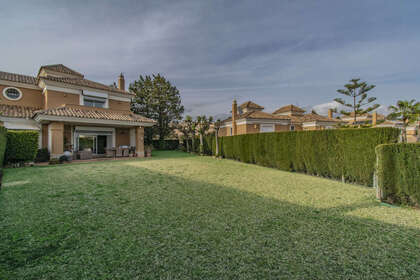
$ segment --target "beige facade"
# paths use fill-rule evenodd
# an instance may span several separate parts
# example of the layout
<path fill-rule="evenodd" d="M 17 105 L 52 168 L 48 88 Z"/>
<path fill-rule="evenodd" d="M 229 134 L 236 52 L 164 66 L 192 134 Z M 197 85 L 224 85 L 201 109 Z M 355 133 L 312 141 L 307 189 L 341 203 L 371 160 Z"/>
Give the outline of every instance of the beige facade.
<path fill-rule="evenodd" d="M 110 99 L 109 102 L 109 109 L 113 110 L 130 111 L 130 102 L 120 101 Z"/>
<path fill-rule="evenodd" d="M 121 147 L 133 147 L 139 157 L 144 156 L 144 127 L 153 126 L 155 122 L 142 116 L 130 112 L 130 102 L 133 95 L 125 90 L 125 81 L 122 73 L 118 78 L 118 87 L 108 86 L 85 79 L 83 75 L 61 64 L 53 65 L 42 66 L 38 72 L 38 76 L 34 77 L 4 72 L 0 72 L 0 122 L 5 128 L 23 130 L 37 130 L 40 134 L 39 148 L 48 148 L 52 157 L 60 157 L 66 150 L 75 153 L 88 149 L 95 155 L 105 154 L 106 150 Z"/>
<path fill-rule="evenodd" d="M 219 136 L 227 136 L 271 132 L 278 132 L 296 130 L 315 130 L 336 128 L 334 127 L 340 122 L 327 116 L 318 115 L 313 113 L 309 114 L 305 114 L 303 109 L 293 105 L 284 106 L 272 113 L 265 113 L 263 107 L 251 101 L 246 102 L 240 105 L 237 111 L 238 107 L 235 100 L 232 104 L 232 117 L 224 120 L 220 130 L 219 131 Z"/>
<path fill-rule="evenodd" d="M 0 104 L 26 106 L 39 108 L 43 108 L 44 104 L 44 102 L 41 89 L 36 89 L 24 87 L 23 86 L 18 84 L 14 84 L 14 87 L 10 85 L 14 83 L 6 83 L 6 85 L 4 85 L 0 84 Z M 6 88 L 10 88 L 10 87 L 14 88 L 18 88 L 22 93 L 22 98 L 17 101 L 10 100 L 6 98 L 3 94 L 3 92 Z M 18 85 L 20 86 L 15 86 Z"/>

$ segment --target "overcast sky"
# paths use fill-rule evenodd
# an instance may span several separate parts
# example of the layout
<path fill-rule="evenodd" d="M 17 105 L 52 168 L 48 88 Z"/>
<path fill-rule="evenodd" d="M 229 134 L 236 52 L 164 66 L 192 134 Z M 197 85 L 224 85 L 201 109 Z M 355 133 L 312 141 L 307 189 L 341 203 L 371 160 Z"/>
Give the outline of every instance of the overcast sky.
<path fill-rule="evenodd" d="M 193 0 L 189 1 L 76 1 L 0 1 L 0 70 L 31 75 L 36 75 L 40 65 L 61 63 L 85 74 L 86 78 L 109 84 L 115 81 L 120 72 L 124 72 L 127 80 L 131 82 L 141 75 L 160 73 L 165 76 L 180 90 L 187 115 L 229 113 L 233 97 L 240 102 L 251 100 L 263 106 L 269 111 L 291 103 L 325 112 L 328 103 L 338 96 L 336 90 L 353 77 L 359 77 L 377 86 L 372 92 L 380 104 L 387 105 L 395 103 L 399 99 L 420 98 L 420 1 L 375 1 L 371 0 L 351 1 L 297 1 L 242 1 Z"/>

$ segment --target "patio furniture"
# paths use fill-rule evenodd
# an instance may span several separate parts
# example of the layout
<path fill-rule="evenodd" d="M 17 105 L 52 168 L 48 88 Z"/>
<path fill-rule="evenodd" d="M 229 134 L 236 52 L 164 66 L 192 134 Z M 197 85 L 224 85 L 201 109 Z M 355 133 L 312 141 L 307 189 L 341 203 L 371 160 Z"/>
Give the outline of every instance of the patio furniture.
<path fill-rule="evenodd" d="M 114 148 L 109 148 L 105 150 L 105 156 L 108 157 L 116 157 L 116 149 Z"/>
<path fill-rule="evenodd" d="M 123 149 L 119 147 L 116 149 L 116 157 L 122 157 L 123 155 Z"/>
<path fill-rule="evenodd" d="M 86 149 L 82 151 L 79 151 L 80 160 L 85 160 L 92 159 L 93 157 L 91 149 Z"/>
<path fill-rule="evenodd" d="M 129 148 L 129 156 L 134 157 L 136 156 L 136 147 L 132 146 Z"/>

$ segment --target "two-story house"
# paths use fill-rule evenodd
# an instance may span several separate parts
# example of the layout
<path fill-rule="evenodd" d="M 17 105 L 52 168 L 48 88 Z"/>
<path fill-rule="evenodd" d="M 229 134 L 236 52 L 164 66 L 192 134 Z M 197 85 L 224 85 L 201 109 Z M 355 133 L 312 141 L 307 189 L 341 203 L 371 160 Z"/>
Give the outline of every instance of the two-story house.
<path fill-rule="evenodd" d="M 8 129 L 21 130 L 39 130 L 39 147 L 48 148 L 52 157 L 58 157 L 66 151 L 72 151 L 76 152 L 83 149 L 88 149 L 97 155 L 104 154 L 106 149 L 124 146 L 129 147 L 135 147 L 137 156 L 144 157 L 144 127 L 155 125 L 154 121 L 130 111 L 131 93 L 125 90 L 125 81 L 122 73 L 118 78 L 118 86 L 109 86 L 86 79 L 84 75 L 61 64 L 41 66 L 36 77 L 4 72 L 0 72 L 0 123 Z"/>
<path fill-rule="evenodd" d="M 302 130 L 312 130 L 331 129 L 336 127 L 340 122 L 340 121 L 332 117 L 332 111 L 329 111 L 329 117 L 311 113 L 306 115 L 304 110 L 294 105 L 283 106 L 272 113 L 264 112 L 264 107 L 261 106 L 251 101 L 248 101 L 238 106 L 235 99 L 232 104 L 232 116 L 222 122 L 222 125 L 219 131 L 219 136 L 228 136 L 244 134 L 271 132 Z"/>

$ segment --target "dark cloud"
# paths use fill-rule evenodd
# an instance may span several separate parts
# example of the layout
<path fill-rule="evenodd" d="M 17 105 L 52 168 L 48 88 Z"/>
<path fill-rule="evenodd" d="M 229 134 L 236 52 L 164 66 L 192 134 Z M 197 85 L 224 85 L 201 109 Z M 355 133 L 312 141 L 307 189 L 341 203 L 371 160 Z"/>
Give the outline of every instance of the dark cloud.
<path fill-rule="evenodd" d="M 352 77 L 359 77 L 377 85 L 374 93 L 381 104 L 392 104 L 399 98 L 415 98 L 420 90 L 419 76 L 420 72 L 418 46 L 420 42 L 418 9 L 420 5 L 417 1 L 328 1 L 157 1 L 4 1 L 0 10 L 0 35 L 2 39 L 0 70 L 35 75 L 39 65 L 51 63 L 63 63 L 84 73 L 89 78 L 111 84 L 120 72 L 124 72 L 129 82 L 141 75 L 162 73 L 180 89 L 187 112 L 194 115 L 205 113 L 213 115 L 229 112 L 232 98 L 237 98 L 239 102 L 251 99 L 264 106 L 269 111 L 286 104 L 293 103 L 306 107 L 330 102 L 336 95 L 336 90 Z"/>

